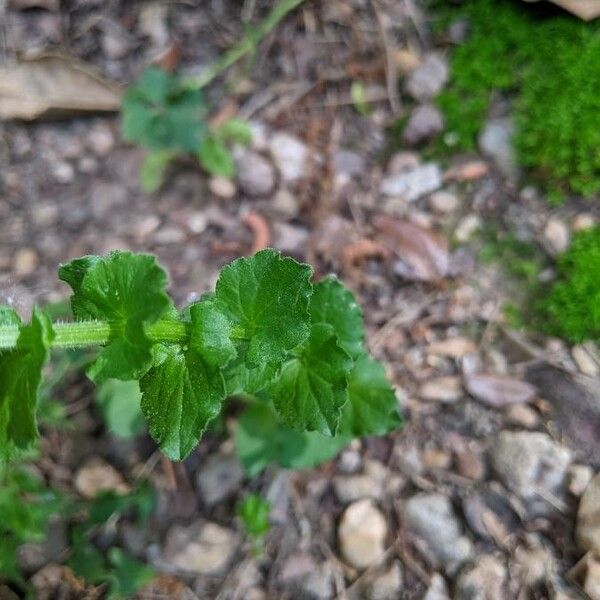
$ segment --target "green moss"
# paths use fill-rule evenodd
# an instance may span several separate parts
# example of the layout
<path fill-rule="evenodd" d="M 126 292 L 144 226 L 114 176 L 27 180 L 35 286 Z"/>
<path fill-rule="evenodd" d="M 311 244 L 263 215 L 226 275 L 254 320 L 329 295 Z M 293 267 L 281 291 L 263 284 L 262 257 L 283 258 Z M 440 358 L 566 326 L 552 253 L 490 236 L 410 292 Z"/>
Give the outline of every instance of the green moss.
<path fill-rule="evenodd" d="M 471 150 L 476 146 L 477 135 L 485 121 L 493 95 L 499 92 L 512 98 L 514 117 L 517 128 L 516 141 L 520 163 L 525 166 L 556 195 L 571 191 L 590 197 L 600 189 L 600 23 L 584 23 L 562 12 L 544 13 L 517 0 L 469 0 L 459 5 L 433 2 L 434 13 L 445 24 L 459 18 L 468 20 L 470 31 L 467 41 L 454 49 L 451 60 L 451 84 L 436 100 L 446 116 L 447 126 L 443 144 L 456 149 Z"/>
<path fill-rule="evenodd" d="M 590 339 L 600 341 L 600 226 L 592 229 L 580 232 L 575 235 L 569 248 L 559 259 L 557 263 L 558 275 L 547 296 L 538 302 L 538 310 L 543 327 L 550 333 L 562 336 L 573 342 L 579 342 Z"/>

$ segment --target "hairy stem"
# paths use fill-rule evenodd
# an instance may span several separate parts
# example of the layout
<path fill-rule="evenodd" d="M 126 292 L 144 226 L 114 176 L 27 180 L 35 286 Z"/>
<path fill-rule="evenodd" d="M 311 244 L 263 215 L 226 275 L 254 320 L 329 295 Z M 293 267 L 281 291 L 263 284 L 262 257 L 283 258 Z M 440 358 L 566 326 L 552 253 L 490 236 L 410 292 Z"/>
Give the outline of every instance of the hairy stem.
<path fill-rule="evenodd" d="M 77 321 L 79 322 L 53 323 L 54 338 L 51 345 L 60 348 L 72 348 L 104 345 L 110 341 L 113 328 L 110 323 L 101 321 Z M 145 327 L 145 333 L 151 342 L 184 342 L 188 336 L 186 324 L 176 320 L 160 320 Z M 16 348 L 19 337 L 19 326 L 0 326 L 0 350 L 12 350 Z M 22 342 L 27 345 L 26 333 Z"/>
<path fill-rule="evenodd" d="M 246 34 L 243 39 L 227 51 L 203 74 L 197 77 L 189 78 L 189 85 L 199 89 L 204 87 L 244 56 L 254 50 L 263 38 L 275 28 L 286 15 L 306 0 L 283 0 L 278 4 L 276 4 L 265 18 L 255 29 L 251 34 Z"/>

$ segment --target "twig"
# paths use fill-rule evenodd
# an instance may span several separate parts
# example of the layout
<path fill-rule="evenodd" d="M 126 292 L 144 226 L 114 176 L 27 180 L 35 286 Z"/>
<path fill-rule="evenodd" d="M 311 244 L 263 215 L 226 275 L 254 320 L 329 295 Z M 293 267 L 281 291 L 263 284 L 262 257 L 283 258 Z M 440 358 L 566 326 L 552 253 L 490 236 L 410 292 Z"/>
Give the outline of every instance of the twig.
<path fill-rule="evenodd" d="M 172 491 L 178 489 L 177 480 L 173 465 L 173 463 L 165 456 L 161 454 L 161 462 L 166 479 L 167 485 L 167 489 Z"/>
<path fill-rule="evenodd" d="M 242 219 L 243 223 L 253 232 L 253 238 L 251 254 L 253 254 L 268 247 L 270 243 L 271 236 L 269 226 L 265 218 L 257 212 L 252 211 L 245 214 Z"/>
<path fill-rule="evenodd" d="M 242 40 L 224 53 L 213 65 L 209 67 L 205 73 L 196 77 L 190 77 L 187 81 L 190 86 L 197 89 L 203 88 L 231 66 L 247 54 L 254 50 L 261 40 L 273 30 L 283 19 L 289 13 L 306 0 L 282 0 L 282 2 L 273 7 L 269 13 L 265 18 L 256 28 L 252 33 L 247 33 Z"/>
<path fill-rule="evenodd" d="M 390 105 L 393 115 L 397 115 L 401 110 L 398 88 L 398 76 L 392 51 L 391 44 L 380 9 L 379 10 L 378 0 L 369 0 L 376 18 L 378 27 L 381 37 L 386 59 L 386 65 L 385 69 L 387 93 Z"/>

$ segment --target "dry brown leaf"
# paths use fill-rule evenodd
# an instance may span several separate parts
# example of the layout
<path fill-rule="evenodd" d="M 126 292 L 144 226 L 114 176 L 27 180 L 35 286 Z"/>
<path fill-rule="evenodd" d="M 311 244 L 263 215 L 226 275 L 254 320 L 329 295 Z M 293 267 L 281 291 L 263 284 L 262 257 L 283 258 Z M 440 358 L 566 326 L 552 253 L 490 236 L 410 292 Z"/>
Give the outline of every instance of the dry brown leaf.
<path fill-rule="evenodd" d="M 465 387 L 471 395 L 485 404 L 495 407 L 503 407 L 507 405 L 518 403 L 525 403 L 530 401 L 536 396 L 536 388 L 530 384 L 510 377 L 498 375 L 472 374 L 466 374 L 464 378 Z"/>
<path fill-rule="evenodd" d="M 0 120 L 29 120 L 67 116 L 71 115 L 119 110 L 121 102 L 121 92 L 118 86 L 105 80 L 88 65 L 69 57 L 52 54 L 45 54 L 32 58 L 20 59 L 13 63 L 0 67 Z"/>
<path fill-rule="evenodd" d="M 49 11 L 55 12 L 60 9 L 60 0 L 9 0 L 8 4 L 9 8 L 16 10 L 23 10 L 31 8 L 40 8 L 45 9 Z"/>
<path fill-rule="evenodd" d="M 447 276 L 450 270 L 450 259 L 447 242 L 444 238 L 430 230 L 409 221 L 391 218 L 387 216 L 376 215 L 373 219 L 373 225 L 387 239 L 386 242 L 391 249 L 395 251 L 399 259 L 394 265 L 394 270 L 403 277 L 410 280 L 429 281 L 437 281 Z"/>

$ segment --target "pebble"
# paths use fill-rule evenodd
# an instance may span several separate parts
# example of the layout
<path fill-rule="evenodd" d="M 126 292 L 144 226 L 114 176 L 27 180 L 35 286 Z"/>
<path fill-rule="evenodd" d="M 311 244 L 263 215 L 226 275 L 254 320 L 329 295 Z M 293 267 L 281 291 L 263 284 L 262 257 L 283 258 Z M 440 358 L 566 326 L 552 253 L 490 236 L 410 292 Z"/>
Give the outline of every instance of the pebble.
<path fill-rule="evenodd" d="M 576 529 L 576 540 L 579 546 L 584 550 L 591 550 L 596 552 L 600 552 L 600 472 L 591 479 L 580 500 L 577 514 Z"/>
<path fill-rule="evenodd" d="M 140 220 L 135 223 L 134 228 L 134 233 L 135 237 L 143 241 L 147 239 L 153 232 L 157 230 L 161 222 L 158 216 L 153 214 L 149 214 L 140 218 Z"/>
<path fill-rule="evenodd" d="M 367 600 L 397 600 L 403 588 L 403 572 L 401 562 L 396 560 L 383 572 L 375 577 L 367 587 L 366 594 Z"/>
<path fill-rule="evenodd" d="M 224 572 L 237 550 L 239 540 L 233 531 L 211 522 L 196 521 L 190 525 L 173 525 L 167 534 L 163 558 L 170 566 L 185 572 L 202 575 L 218 575 Z"/>
<path fill-rule="evenodd" d="M 448 588 L 444 579 L 439 573 L 435 573 L 431 576 L 429 586 L 426 593 L 423 598 L 423 600 L 450 600 Z"/>
<path fill-rule="evenodd" d="M 573 219 L 571 225 L 571 229 L 574 231 L 579 231 L 589 229 L 597 225 L 597 220 L 595 216 L 589 213 L 578 213 Z"/>
<path fill-rule="evenodd" d="M 557 218 L 551 217 L 547 222 L 543 232 L 543 236 L 546 247 L 553 256 L 556 256 L 562 253 L 567 249 L 570 240 L 570 236 L 568 228 L 564 222 Z"/>
<path fill-rule="evenodd" d="M 284 218 L 293 219 L 298 216 L 300 209 L 299 203 L 297 199 L 289 190 L 282 188 L 277 191 L 271 201 L 270 207 L 273 212 Z"/>
<path fill-rule="evenodd" d="M 341 472 L 347 474 L 354 474 L 360 470 L 362 466 L 362 455 L 355 449 L 351 447 L 342 451 L 338 458 L 338 467 Z"/>
<path fill-rule="evenodd" d="M 263 156 L 257 152 L 245 149 L 237 155 L 235 160 L 237 180 L 242 192 L 251 197 L 265 197 L 271 195 L 275 188 L 276 184 L 276 174 L 273 165 Z"/>
<path fill-rule="evenodd" d="M 492 555 L 484 555 L 479 557 L 475 565 L 464 570 L 459 576 L 456 583 L 455 600 L 505 600 L 506 596 L 506 589 L 507 570 L 503 563 L 499 559 Z"/>
<path fill-rule="evenodd" d="M 572 459 L 571 451 L 555 442 L 545 433 L 524 431 L 518 432 L 503 431 L 499 434 L 492 451 L 492 462 L 496 471 L 506 486 L 526 501 L 529 509 L 533 514 L 546 514 L 554 508 L 542 496 L 561 499 L 565 487 L 567 471 Z"/>
<path fill-rule="evenodd" d="M 173 225 L 163 227 L 157 230 L 153 236 L 153 241 L 159 245 L 176 245 L 183 244 L 186 239 L 186 235 L 183 229 Z"/>
<path fill-rule="evenodd" d="M 496 408 L 500 408 L 511 404 L 524 403 L 530 402 L 536 396 L 536 388 L 532 385 L 526 382 L 503 375 L 471 374 L 464 375 L 464 385 L 469 394 L 482 403 Z"/>
<path fill-rule="evenodd" d="M 350 476 L 336 477 L 333 480 L 333 487 L 337 497 L 342 503 L 347 504 L 361 499 L 368 498 L 375 500 L 381 499 L 383 492 L 381 483 L 373 479 L 367 475 L 359 474 Z"/>
<path fill-rule="evenodd" d="M 101 124 L 96 124 L 90 131 L 87 138 L 87 144 L 89 148 L 96 156 L 101 157 L 107 156 L 115 146 L 115 139 L 112 130 L 107 125 Z"/>
<path fill-rule="evenodd" d="M 555 564 L 555 558 L 549 550 L 541 546 L 530 548 L 521 545 L 516 548 L 511 566 L 511 572 L 515 574 L 525 586 L 532 587 L 540 583 L 554 570 Z"/>
<path fill-rule="evenodd" d="M 481 454 L 472 450 L 466 448 L 456 452 L 456 464 L 458 473 L 462 476 L 476 481 L 484 479 L 486 472 L 486 466 Z"/>
<path fill-rule="evenodd" d="M 169 40 L 169 32 L 167 24 L 168 20 L 168 6 L 159 2 L 150 2 L 143 5 L 140 9 L 138 21 L 138 29 L 141 34 L 149 38 L 154 47 L 159 48 L 166 46 Z"/>
<path fill-rule="evenodd" d="M 37 202 L 33 208 L 32 218 L 34 222 L 38 227 L 43 228 L 49 227 L 57 222 L 60 215 L 60 211 L 58 205 L 50 202 Z"/>
<path fill-rule="evenodd" d="M 443 566 L 448 572 L 452 572 L 473 556 L 473 545 L 469 538 L 464 535 L 462 526 L 449 498 L 444 495 L 435 493 L 429 494 L 423 493 L 412 497 L 406 502 L 403 513 L 406 529 L 424 543 L 422 550 L 424 556 L 434 567 Z"/>
<path fill-rule="evenodd" d="M 416 107 L 412 110 L 407 123 L 403 132 L 403 139 L 405 143 L 411 146 L 415 145 L 433 138 L 443 130 L 444 126 L 444 120 L 442 114 L 436 107 L 431 104 L 425 104 Z"/>
<path fill-rule="evenodd" d="M 460 377 L 448 376 L 431 379 L 422 384 L 419 391 L 419 395 L 423 400 L 430 401 L 435 401 L 445 403 L 451 403 L 460 400 L 464 395 L 462 384 Z"/>
<path fill-rule="evenodd" d="M 474 233 L 481 229 L 482 225 L 481 219 L 478 214 L 472 213 L 462 218 L 458 223 L 455 229 L 454 236 L 458 242 L 465 243 L 474 235 Z"/>
<path fill-rule="evenodd" d="M 335 178 L 341 183 L 349 180 L 353 177 L 362 175 L 365 170 L 365 159 L 361 154 L 349 150 L 341 149 L 333 153 L 332 162 L 333 170 Z"/>
<path fill-rule="evenodd" d="M 309 237 L 309 231 L 304 227 L 283 222 L 273 223 L 273 246 L 284 253 L 296 256 L 302 255 L 306 247 Z"/>
<path fill-rule="evenodd" d="M 238 489 L 244 478 L 244 473 L 239 459 L 234 455 L 225 455 L 221 453 L 217 453 L 211 455 L 199 469 L 197 476 L 197 484 L 201 497 L 207 506 L 211 507 L 221 502 L 232 495 Z"/>
<path fill-rule="evenodd" d="M 490 119 L 483 128 L 478 141 L 481 152 L 485 155 L 490 157 L 502 174 L 514 182 L 517 178 L 517 164 L 512 139 L 514 131 L 514 127 L 510 118 L 498 118 L 496 119 Z"/>
<path fill-rule="evenodd" d="M 292 183 L 301 179 L 305 173 L 309 154 L 307 146 L 297 138 L 285 133 L 279 132 L 273 135 L 270 141 L 270 150 L 276 165 L 284 181 Z"/>
<path fill-rule="evenodd" d="M 396 152 L 390 159 L 387 168 L 388 175 L 392 175 L 411 171 L 417 168 L 421 165 L 421 160 L 418 153 L 407 151 Z"/>
<path fill-rule="evenodd" d="M 422 63 L 411 72 L 407 78 L 406 87 L 407 92 L 417 101 L 424 101 L 431 100 L 442 90 L 448 79 L 449 71 L 447 61 L 440 55 L 436 53 L 430 53 L 424 57 Z"/>
<path fill-rule="evenodd" d="M 429 195 L 428 202 L 432 210 L 440 214 L 448 214 L 454 212 L 459 208 L 460 204 L 458 197 L 456 195 L 446 191 L 441 190 Z"/>
<path fill-rule="evenodd" d="M 568 488 L 570 493 L 579 498 L 585 491 L 594 475 L 593 469 L 590 466 L 581 464 L 570 465 L 568 472 Z"/>
<path fill-rule="evenodd" d="M 251 121 L 247 123 L 250 128 L 252 136 L 251 147 L 260 152 L 268 151 L 268 142 L 270 134 L 269 128 L 265 123 L 257 121 Z"/>
<path fill-rule="evenodd" d="M 72 164 L 66 161 L 59 161 L 54 163 L 51 167 L 52 174 L 55 180 L 59 183 L 64 184 L 68 184 L 73 182 L 75 178 L 75 170 Z"/>
<path fill-rule="evenodd" d="M 384 515 L 370 500 L 364 499 L 353 503 L 343 513 L 338 529 L 338 537 L 342 556 L 351 566 L 357 569 L 365 569 L 375 564 L 382 559 L 385 551 L 385 541 L 387 534 L 387 523 Z"/>
<path fill-rule="evenodd" d="M 218 176 L 215 176 L 210 178 L 208 185 L 211 192 L 216 196 L 223 199 L 231 199 L 236 195 L 237 189 L 233 181 L 227 178 Z"/>
<path fill-rule="evenodd" d="M 452 337 L 446 339 L 433 342 L 427 346 L 427 353 L 436 355 L 445 356 L 453 358 L 461 358 L 468 354 L 472 354 L 476 352 L 477 348 L 476 344 L 471 339 L 463 337 Z"/>
<path fill-rule="evenodd" d="M 397 196 L 402 198 L 409 202 L 413 201 L 440 188 L 442 184 L 442 173 L 439 167 L 436 163 L 426 163 L 409 170 L 393 174 L 386 177 L 381 181 L 380 187 L 380 191 L 383 195 L 392 197 Z"/>
<path fill-rule="evenodd" d="M 592 558 L 588 562 L 583 588 L 590 600 L 600 600 L 600 563 L 598 560 Z"/>
<path fill-rule="evenodd" d="M 300 598 L 308 600 L 330 600 L 334 595 L 331 569 L 327 563 L 318 564 L 309 554 L 299 553 L 288 557 L 283 564 L 278 579 L 280 584 L 290 592 L 294 598 Z"/>
<path fill-rule="evenodd" d="M 540 419 L 538 412 L 532 407 L 522 404 L 514 404 L 507 407 L 508 408 L 504 411 L 504 415 L 508 423 L 528 429 L 534 429 L 539 425 Z"/>
<path fill-rule="evenodd" d="M 520 520 L 514 511 L 504 490 L 496 491 L 499 486 L 496 484 L 487 488 L 483 488 L 466 496 L 463 500 L 462 505 L 463 513 L 471 531 L 485 540 L 503 544 L 517 529 L 520 525 Z"/>
<path fill-rule="evenodd" d="M 208 217 L 204 211 L 194 211 L 189 214 L 186 223 L 188 230 L 192 233 L 197 235 L 204 232 L 208 226 Z"/>
<path fill-rule="evenodd" d="M 600 365 L 593 354 L 588 349 L 585 344 L 574 346 L 571 351 L 572 356 L 581 372 L 586 375 L 593 377 L 597 377 L 600 373 Z"/>
<path fill-rule="evenodd" d="M 39 263 L 39 258 L 37 252 L 31 248 L 22 248 L 15 253 L 13 260 L 13 268 L 16 274 L 22 276 L 27 276 L 34 272 Z"/>
<path fill-rule="evenodd" d="M 99 459 L 92 459 L 85 465 L 78 470 L 75 475 L 74 482 L 75 488 L 80 495 L 87 499 L 95 498 L 100 493 L 106 491 L 111 491 L 120 494 L 124 494 L 129 493 L 130 489 L 123 479 L 122 475 L 111 465 Z"/>
<path fill-rule="evenodd" d="M 435 448 L 426 448 L 423 453 L 423 464 L 427 469 L 442 470 L 447 470 L 452 462 L 452 456 L 448 451 Z"/>

